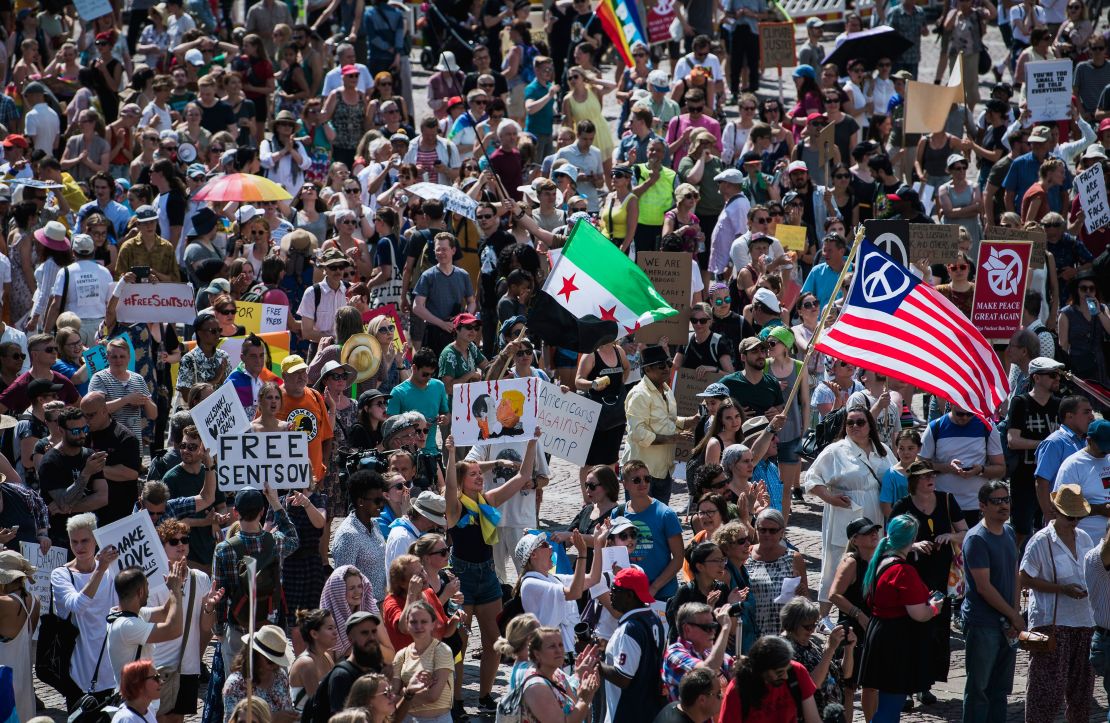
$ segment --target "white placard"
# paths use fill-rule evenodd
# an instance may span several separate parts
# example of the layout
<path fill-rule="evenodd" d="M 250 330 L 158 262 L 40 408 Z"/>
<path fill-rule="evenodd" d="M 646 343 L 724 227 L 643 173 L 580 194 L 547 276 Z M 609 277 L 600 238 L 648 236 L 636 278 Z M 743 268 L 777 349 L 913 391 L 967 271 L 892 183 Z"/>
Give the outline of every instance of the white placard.
<path fill-rule="evenodd" d="M 1097 163 L 1076 176 L 1074 184 L 1078 191 L 1081 207 L 1084 212 L 1084 223 L 1087 233 L 1092 233 L 1110 224 L 1110 207 L 1108 203 L 1104 172 L 1102 165 Z"/>
<path fill-rule="evenodd" d="M 236 491 L 248 485 L 261 490 L 267 482 L 274 490 L 305 489 L 313 483 L 312 465 L 308 452 L 308 436 L 303 432 L 258 433 L 234 434 L 221 435 L 215 448 L 217 484 L 220 491 Z"/>
<path fill-rule="evenodd" d="M 452 390 L 452 432 L 456 446 L 468 446 L 482 441 L 492 445 L 526 442 L 532 437 L 537 421 L 539 388 L 544 382 L 534 377 L 462 384 L 455 384 Z"/>
<path fill-rule="evenodd" d="M 184 283 L 121 283 L 117 293 L 119 300 L 116 309 L 117 321 L 129 323 L 150 322 L 161 322 L 191 324 L 196 316 L 195 295 L 191 285 Z"/>
<path fill-rule="evenodd" d="M 144 510 L 140 510 L 129 516 L 94 530 L 93 534 L 99 547 L 103 549 L 109 546 L 115 546 L 119 554 L 115 564 L 117 573 L 128 567 L 137 566 L 141 567 L 148 580 L 150 589 L 154 590 L 165 587 L 165 577 L 170 571 L 168 559 L 149 513 Z"/>
<path fill-rule="evenodd" d="M 217 449 L 218 439 L 223 435 L 243 433 L 249 429 L 250 422 L 237 392 L 231 384 L 225 382 L 211 395 L 192 409 L 191 414 L 194 423 L 197 427 L 206 449 L 210 451 Z"/>
<path fill-rule="evenodd" d="M 280 332 L 286 330 L 289 307 L 285 305 L 280 305 L 262 304 L 263 313 L 260 322 L 260 333 Z"/>
<path fill-rule="evenodd" d="M 1071 97 L 1073 85 L 1073 65 L 1071 59 L 1027 62 L 1025 66 L 1026 72 L 1026 99 L 1032 122 L 1065 120 L 1071 105 Z"/>
<path fill-rule="evenodd" d="M 52 570 L 64 565 L 67 560 L 67 549 L 53 545 L 44 555 L 38 543 L 21 542 L 21 553 L 26 560 L 36 568 L 35 580 L 29 587 L 33 595 L 40 601 L 40 614 L 47 612 L 50 606 L 51 586 L 50 578 Z"/>
<path fill-rule="evenodd" d="M 541 442 L 546 452 L 579 466 L 584 466 L 596 429 L 601 410 L 601 404 L 585 396 L 571 392 L 564 394 L 557 384 L 541 382 L 538 393 L 538 407 L 536 422 L 542 431 Z"/>
<path fill-rule="evenodd" d="M 74 0 L 74 6 L 80 18 L 84 21 L 88 22 L 98 18 L 112 13 L 112 7 L 109 0 Z"/>
<path fill-rule="evenodd" d="M 611 573 L 614 564 L 620 569 L 625 569 L 631 567 L 631 564 L 627 547 L 622 544 L 602 548 L 602 571 Z"/>

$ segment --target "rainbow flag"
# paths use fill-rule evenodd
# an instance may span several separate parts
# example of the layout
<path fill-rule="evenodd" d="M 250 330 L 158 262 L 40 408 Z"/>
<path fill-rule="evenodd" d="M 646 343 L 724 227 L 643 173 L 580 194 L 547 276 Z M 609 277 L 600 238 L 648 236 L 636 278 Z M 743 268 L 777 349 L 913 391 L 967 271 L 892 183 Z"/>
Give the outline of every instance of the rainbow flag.
<path fill-rule="evenodd" d="M 596 11 L 604 30 L 627 66 L 631 67 L 634 63 L 631 53 L 631 46 L 637 42 L 646 43 L 645 36 L 635 3 L 628 0 L 602 0 Z"/>
<path fill-rule="evenodd" d="M 280 376 L 281 370 L 281 361 L 290 354 L 291 334 L 287 331 L 256 334 L 268 345 L 270 357 L 270 371 Z M 245 335 L 235 337 L 224 337 L 217 346 L 229 354 L 229 373 L 235 370 L 239 364 L 242 345 Z M 179 364 L 174 362 L 171 366 L 171 377 L 176 389 L 176 383 Z M 197 346 L 195 341 L 187 341 L 185 344 L 186 352 L 190 351 Z"/>

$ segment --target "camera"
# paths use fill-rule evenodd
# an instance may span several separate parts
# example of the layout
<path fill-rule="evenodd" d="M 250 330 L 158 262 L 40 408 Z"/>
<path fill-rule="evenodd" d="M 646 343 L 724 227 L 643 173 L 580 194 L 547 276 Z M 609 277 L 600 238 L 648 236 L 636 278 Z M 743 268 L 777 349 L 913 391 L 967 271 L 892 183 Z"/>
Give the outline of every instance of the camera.
<path fill-rule="evenodd" d="M 736 602 L 731 604 L 729 608 L 728 613 L 730 617 L 740 617 L 742 613 L 742 602 Z"/>

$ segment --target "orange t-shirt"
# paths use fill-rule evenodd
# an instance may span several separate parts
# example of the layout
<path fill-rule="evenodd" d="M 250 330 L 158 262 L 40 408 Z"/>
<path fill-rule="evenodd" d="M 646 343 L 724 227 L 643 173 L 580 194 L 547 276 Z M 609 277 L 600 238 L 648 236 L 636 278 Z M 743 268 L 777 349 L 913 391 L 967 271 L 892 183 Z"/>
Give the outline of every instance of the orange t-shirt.
<path fill-rule="evenodd" d="M 283 406 L 276 417 L 290 422 L 292 431 L 303 431 L 307 433 L 309 441 L 308 450 L 313 469 L 314 479 L 318 482 L 322 480 L 326 474 L 325 461 L 323 457 L 323 442 L 333 438 L 333 431 L 323 396 L 313 388 L 306 387 L 302 397 L 293 397 L 286 391 L 283 396 Z"/>

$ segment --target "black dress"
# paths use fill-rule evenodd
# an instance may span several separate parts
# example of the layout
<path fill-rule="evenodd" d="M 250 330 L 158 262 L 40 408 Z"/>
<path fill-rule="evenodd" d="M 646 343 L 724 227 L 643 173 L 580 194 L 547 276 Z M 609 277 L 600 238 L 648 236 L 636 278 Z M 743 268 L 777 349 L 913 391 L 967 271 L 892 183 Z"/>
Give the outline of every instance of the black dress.
<path fill-rule="evenodd" d="M 869 562 L 863 559 L 856 550 L 848 553 L 856 564 L 856 574 L 855 579 L 842 594 L 850 602 L 870 618 L 871 611 L 863 592 L 863 579 Z M 857 636 L 853 659 L 855 662 L 851 676 L 847 677 L 843 683 L 848 687 L 856 687 L 859 678 L 860 664 L 863 652 L 866 631 L 860 624 L 857 618 L 848 616 L 844 611 L 839 611 L 838 624 L 849 624 Z"/>
<path fill-rule="evenodd" d="M 616 361 L 615 366 L 608 366 L 597 351 L 594 352 L 594 365 L 587 377 L 591 381 L 607 375 L 611 383 L 603 390 L 588 389 L 585 396 L 603 405 L 595 434 L 586 459 L 586 465 L 613 464 L 617 461 L 621 442 L 625 432 L 626 422 L 624 403 L 627 391 L 624 381 L 624 370 L 622 364 L 624 353 L 620 348 L 615 347 Z"/>
<path fill-rule="evenodd" d="M 867 632 L 858 682 L 861 687 L 874 688 L 882 692 L 910 694 L 926 690 L 932 681 L 929 661 L 922 655 L 915 653 L 925 648 L 930 634 L 928 624 L 914 621 L 903 608 L 895 618 L 872 615 Z M 890 600 L 892 591 L 909 589 L 904 583 L 917 576 L 915 571 L 904 571 L 896 568 L 912 568 L 906 561 L 897 558 L 879 573 L 880 600 Z M 876 604 L 875 591 L 871 591 L 871 603 Z M 922 587 L 918 579 L 915 586 L 923 593 Z M 897 576 L 901 576 L 901 581 L 893 580 Z"/>

